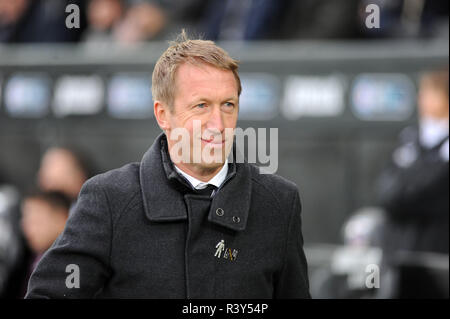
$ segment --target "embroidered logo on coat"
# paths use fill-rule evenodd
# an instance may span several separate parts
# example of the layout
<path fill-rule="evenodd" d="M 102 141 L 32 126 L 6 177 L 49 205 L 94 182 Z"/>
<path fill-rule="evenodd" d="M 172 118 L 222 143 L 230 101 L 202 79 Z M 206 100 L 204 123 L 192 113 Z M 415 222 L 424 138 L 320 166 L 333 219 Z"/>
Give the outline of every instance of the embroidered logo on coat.
<path fill-rule="evenodd" d="M 215 249 L 216 247 L 216 253 L 215 251 L 214 257 L 221 258 L 221 257 L 228 260 L 233 261 L 235 261 L 237 257 L 238 251 L 239 250 L 225 247 L 225 242 L 222 238 L 222 240 L 216 244 Z"/>

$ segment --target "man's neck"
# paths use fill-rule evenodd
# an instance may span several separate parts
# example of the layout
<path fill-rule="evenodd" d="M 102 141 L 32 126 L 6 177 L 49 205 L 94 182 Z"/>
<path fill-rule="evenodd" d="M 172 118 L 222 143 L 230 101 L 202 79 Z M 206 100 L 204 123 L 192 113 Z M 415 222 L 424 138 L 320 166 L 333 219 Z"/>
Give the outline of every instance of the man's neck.
<path fill-rule="evenodd" d="M 213 178 L 223 167 L 224 163 L 216 167 L 209 168 L 202 167 L 201 164 L 196 164 L 180 162 L 176 163 L 173 160 L 171 152 L 171 146 L 167 138 L 167 146 L 168 154 L 174 164 L 178 169 L 202 182 L 207 182 Z"/>

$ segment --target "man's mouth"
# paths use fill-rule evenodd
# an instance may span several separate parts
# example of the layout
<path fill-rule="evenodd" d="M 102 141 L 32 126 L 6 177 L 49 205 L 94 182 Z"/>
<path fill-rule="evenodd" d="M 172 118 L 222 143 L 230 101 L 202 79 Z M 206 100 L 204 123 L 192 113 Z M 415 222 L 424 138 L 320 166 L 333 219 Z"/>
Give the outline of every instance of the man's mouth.
<path fill-rule="evenodd" d="M 218 147 L 224 145 L 225 141 L 226 140 L 217 139 L 219 140 L 213 139 L 215 138 L 207 139 L 201 138 L 202 142 L 210 146 L 213 146 Z"/>

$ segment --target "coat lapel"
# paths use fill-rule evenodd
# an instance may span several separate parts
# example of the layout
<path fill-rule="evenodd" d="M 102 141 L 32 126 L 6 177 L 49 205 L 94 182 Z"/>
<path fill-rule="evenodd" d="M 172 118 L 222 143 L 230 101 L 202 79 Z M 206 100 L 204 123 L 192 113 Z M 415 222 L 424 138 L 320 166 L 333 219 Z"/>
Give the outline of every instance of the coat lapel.
<path fill-rule="evenodd" d="M 250 166 L 245 163 L 233 163 L 233 168 L 217 194 L 213 198 L 210 211 L 208 217 L 209 221 L 237 231 L 241 231 L 245 229 L 250 208 L 251 198 L 251 177 Z M 217 209 L 222 210 L 221 214 L 217 214 Z M 235 153 L 235 148 L 233 148 L 233 153 Z"/>
<path fill-rule="evenodd" d="M 141 189 L 146 216 L 152 221 L 173 221 L 187 219 L 185 204 L 181 193 L 172 185 L 171 181 L 175 176 L 176 173 L 173 169 L 171 173 L 167 171 L 167 159 L 162 157 L 161 146 L 166 136 L 162 132 L 156 139 L 148 151 L 144 155 L 140 167 L 140 179 Z"/>

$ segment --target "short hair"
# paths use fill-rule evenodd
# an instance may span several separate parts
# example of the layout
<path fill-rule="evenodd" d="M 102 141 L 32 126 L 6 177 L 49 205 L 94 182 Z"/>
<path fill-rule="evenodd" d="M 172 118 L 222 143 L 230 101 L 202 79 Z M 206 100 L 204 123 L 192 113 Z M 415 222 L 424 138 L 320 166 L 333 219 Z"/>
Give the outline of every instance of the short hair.
<path fill-rule="evenodd" d="M 241 83 L 238 73 L 238 69 L 239 61 L 234 59 L 224 50 L 218 46 L 213 41 L 198 39 L 192 40 L 188 38 L 185 29 L 177 36 L 176 40 L 171 42 L 169 48 L 161 55 L 156 64 L 152 76 L 152 96 L 154 101 L 158 100 L 168 104 L 170 110 L 173 111 L 173 105 L 176 91 L 175 84 L 175 76 L 178 68 L 181 64 L 186 63 L 198 64 L 205 63 L 224 70 L 231 70 L 236 80 L 239 97 L 242 90 Z"/>
<path fill-rule="evenodd" d="M 449 95 L 449 71 L 448 67 L 445 67 L 440 69 L 424 72 L 422 75 L 422 83 L 432 86 L 433 88 L 438 90 L 448 97 Z"/>
<path fill-rule="evenodd" d="M 29 199 L 33 199 L 40 200 L 47 203 L 49 205 L 54 208 L 58 208 L 63 209 L 68 213 L 71 206 L 71 201 L 66 195 L 61 192 L 53 191 L 42 191 L 38 189 L 33 189 L 28 191 L 28 194 L 24 197 L 25 200 Z"/>
<path fill-rule="evenodd" d="M 50 147 L 45 151 L 44 156 L 48 152 L 54 150 L 59 150 L 67 152 L 71 157 L 74 161 L 77 168 L 86 176 L 86 180 L 96 175 L 97 173 L 97 168 L 92 159 L 87 153 L 89 153 L 83 148 L 70 144 L 56 144 Z"/>

